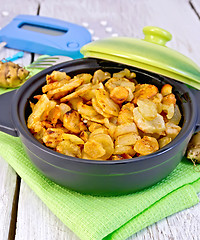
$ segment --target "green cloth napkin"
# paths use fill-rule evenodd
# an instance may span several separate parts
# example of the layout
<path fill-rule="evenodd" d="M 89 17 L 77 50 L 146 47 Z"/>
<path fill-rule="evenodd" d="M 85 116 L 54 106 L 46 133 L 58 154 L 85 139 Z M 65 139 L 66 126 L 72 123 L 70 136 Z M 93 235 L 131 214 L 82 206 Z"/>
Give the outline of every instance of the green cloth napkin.
<path fill-rule="evenodd" d="M 200 190 L 200 173 L 194 170 L 193 165 L 187 159 L 183 159 L 177 167 L 168 177 L 152 187 L 142 191 L 128 195 L 113 197 L 99 197 L 81 194 L 60 186 L 43 176 L 31 163 L 23 149 L 20 139 L 16 137 L 10 136 L 4 133 L 0 133 L 0 154 L 13 168 L 19 175 L 41 199 L 57 217 L 82 239 L 88 240 L 105 239 L 125 239 L 140 230 L 156 222 L 165 217 L 192 206 L 199 202 L 197 194 Z"/>
<path fill-rule="evenodd" d="M 196 171 L 191 162 L 184 158 L 174 171 L 166 178 L 157 184 L 149 188 L 142 191 L 127 195 L 111 197 L 100 197 L 81 194 L 60 186 L 43 176 L 32 164 L 23 149 L 20 139 L 0 132 L 0 154 L 39 197 L 59 219 L 71 229 L 79 238 L 84 240 L 115 239 L 125 239 L 144 228 L 170 215 L 197 204 L 199 200 L 197 195 L 200 191 L 200 172 Z M 0 89 L 0 94 L 7 90 Z"/>

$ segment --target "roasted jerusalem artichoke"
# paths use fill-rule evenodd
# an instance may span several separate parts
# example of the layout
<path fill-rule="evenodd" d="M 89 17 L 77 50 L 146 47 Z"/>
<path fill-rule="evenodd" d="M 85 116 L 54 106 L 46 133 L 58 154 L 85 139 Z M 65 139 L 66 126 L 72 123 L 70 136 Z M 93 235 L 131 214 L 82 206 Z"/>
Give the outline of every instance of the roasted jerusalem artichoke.
<path fill-rule="evenodd" d="M 12 62 L 6 62 L 4 63 L 0 61 L 0 87 L 7 88 L 14 88 L 19 86 L 23 84 L 29 74 L 29 71 Z"/>

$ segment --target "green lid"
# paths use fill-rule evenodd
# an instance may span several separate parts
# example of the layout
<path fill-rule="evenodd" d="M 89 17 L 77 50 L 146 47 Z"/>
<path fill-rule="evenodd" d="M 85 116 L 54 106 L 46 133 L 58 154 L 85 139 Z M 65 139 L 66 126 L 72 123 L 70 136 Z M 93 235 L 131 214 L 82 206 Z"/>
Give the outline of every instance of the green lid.
<path fill-rule="evenodd" d="M 200 67 L 198 66 L 190 59 L 178 52 L 165 46 L 166 42 L 172 39 L 171 34 L 167 31 L 163 29 L 156 27 L 146 26 L 143 30 L 145 37 L 143 40 L 130 38 L 126 37 L 116 37 L 104 39 L 92 42 L 86 45 L 81 48 L 81 53 L 86 57 L 92 57 L 99 58 L 137 67 L 143 69 L 163 75 L 187 84 L 196 88 L 200 90 Z"/>

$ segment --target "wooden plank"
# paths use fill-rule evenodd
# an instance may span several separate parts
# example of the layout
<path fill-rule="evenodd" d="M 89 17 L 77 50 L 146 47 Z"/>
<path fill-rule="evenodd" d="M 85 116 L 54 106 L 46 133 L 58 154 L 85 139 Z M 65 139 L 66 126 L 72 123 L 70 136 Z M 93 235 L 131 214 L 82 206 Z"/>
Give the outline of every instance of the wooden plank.
<path fill-rule="evenodd" d="M 113 1 L 109 0 L 105 1 L 101 0 L 96 1 L 90 0 L 79 1 L 77 0 L 70 0 L 66 1 L 58 0 L 57 1 L 41 0 L 40 15 L 49 17 L 53 17 L 64 20 L 80 24 L 87 25 L 92 33 L 94 38 L 102 38 L 116 34 L 120 36 L 128 36 L 132 37 L 143 38 L 142 28 L 147 25 L 154 25 L 165 29 L 171 32 L 173 36 L 173 40 L 166 45 L 184 54 L 200 64 L 200 47 L 199 42 L 200 36 L 200 32 L 195 30 L 200 28 L 200 23 L 198 18 L 191 7 L 188 1 L 184 0 L 150 0 L 133 1 L 127 0 L 122 1 L 118 0 Z M 24 182 L 22 182 L 20 192 L 19 206 L 16 236 L 16 240 L 29 239 L 46 239 L 50 240 L 57 239 L 69 239 L 78 240 L 78 237 L 74 234 L 56 217 L 48 209 L 35 195 L 27 186 Z M 179 213 L 162 220 L 157 223 L 152 225 L 129 238 L 138 240 L 145 239 L 172 239 L 176 240 L 181 239 L 198 239 L 198 219 L 200 216 L 200 203 L 192 208 Z M 106 27 L 110 27 L 112 31 L 106 30 Z M 104 20 L 104 26 L 102 23 Z"/>
<path fill-rule="evenodd" d="M 18 199 L 19 187 L 20 182 L 15 172 L 5 161 L 1 156 L 0 158 L 0 217 L 0 239 L 4 240 L 8 239 L 10 240 L 14 239 L 15 231 L 15 225 L 17 210 Z M 13 0 L 8 0 L 1 4 L 0 5 L 0 28 L 4 27 L 7 24 L 17 15 L 26 13 L 27 14 L 37 14 L 38 3 L 33 0 L 27 1 L 29 0 L 23 1 L 19 0 L 11 1 Z M 4 48 L 0 50 L 0 59 L 2 59 L 14 55 L 19 51 L 12 49 Z M 25 53 L 23 58 L 20 59 L 14 62 L 22 66 L 25 66 L 29 64 L 31 59 L 31 53 Z"/>
<path fill-rule="evenodd" d="M 198 223 L 200 218 L 200 203 L 188 209 L 184 210 L 178 213 L 168 217 L 152 225 L 141 231 L 129 238 L 127 239 L 130 240 L 134 240 L 132 239 L 140 240 L 153 239 L 166 240 L 170 239 L 177 240 L 186 240 L 184 239 L 190 240 L 194 239 L 198 240 L 199 238 L 200 227 Z M 200 194 L 199 197 L 200 199 Z"/>
<path fill-rule="evenodd" d="M 35 194 L 27 185 L 22 179 L 21 185 L 19 201 L 17 226 L 15 239 L 18 240 L 30 239 L 45 240 L 54 240 L 58 239 L 67 240 L 78 240 L 77 236 L 62 223 L 47 207 Z"/>
<path fill-rule="evenodd" d="M 15 193 L 17 178 L 16 174 L 12 168 L 6 163 L 2 157 L 0 157 L 0 206 L 0 239 L 8 239 L 9 234 L 10 230 L 10 225 L 12 212 L 13 206 L 13 201 Z"/>

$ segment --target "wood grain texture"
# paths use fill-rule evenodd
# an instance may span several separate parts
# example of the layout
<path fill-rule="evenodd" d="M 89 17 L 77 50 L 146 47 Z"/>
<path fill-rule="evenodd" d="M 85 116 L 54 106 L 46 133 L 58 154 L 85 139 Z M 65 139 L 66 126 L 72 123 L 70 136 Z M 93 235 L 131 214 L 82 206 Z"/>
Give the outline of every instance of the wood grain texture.
<path fill-rule="evenodd" d="M 200 22 L 198 17 L 189 3 L 189 0 L 116 0 L 69 0 L 65 1 L 61 0 L 44 0 L 32 1 L 24 0 L 23 2 L 19 0 L 15 1 L 9 0 L 5 4 L 0 6 L 0 11 L 9 11 L 9 16 L 0 15 L 0 26 L 7 24 L 10 18 L 19 13 L 25 14 L 29 13 L 36 14 L 38 7 L 38 3 L 40 3 L 40 9 L 39 14 L 42 16 L 54 17 L 60 19 L 73 22 L 79 24 L 88 24 L 88 27 L 93 34 L 93 38 L 102 38 L 117 34 L 120 36 L 126 36 L 139 38 L 143 38 L 142 28 L 147 25 L 157 26 L 165 29 L 172 33 L 174 39 L 166 45 L 189 57 L 200 66 L 200 30 Z M 57 239 L 68 240 L 78 240 L 79 238 L 69 229 L 52 213 L 22 180 L 20 191 L 16 235 L 15 240 L 30 240 L 34 239 L 41 240 L 53 240 Z M 147 239 L 172 240 L 199 239 L 200 225 L 199 227 L 200 211 L 200 204 L 193 207 L 166 218 L 156 223 L 133 235 L 129 239 L 143 240 Z M 7 213 L 4 219 L 4 224 L 2 224 L 0 219 L 0 240 L 6 239 L 1 237 L 1 229 L 8 228 L 9 223 L 8 214 L 12 207 L 4 209 Z M 3 52 L 0 49 L 0 57 L 9 55 L 16 50 L 7 50 Z M 30 60 L 30 54 L 26 54 L 25 59 L 19 60 L 26 65 Z M 7 174 L 8 182 L 12 181 L 14 175 Z M 113 31 L 107 31 L 105 27 L 111 27 Z M 101 25 L 101 21 L 107 22 L 106 26 Z M 3 174 L 0 170 L 0 180 L 3 179 Z M 0 211 L 3 202 L 0 198 Z M 192 0 L 193 4 L 200 0 Z M 2 196 L 1 191 L 0 189 L 0 197 Z M 10 9 L 16 9 L 11 11 Z"/>
<path fill-rule="evenodd" d="M 78 240 L 77 236 L 60 221 L 47 207 L 35 194 L 27 185 L 22 179 L 21 185 L 19 201 L 18 212 L 18 216 L 16 232 L 15 240 L 72 240 Z"/>
<path fill-rule="evenodd" d="M 0 157 L 0 238 L 1 240 L 5 239 L 9 239 L 8 238 L 10 227 L 11 218 L 13 202 L 15 192 L 17 176 L 13 169 L 5 162 L 3 158 Z"/>
<path fill-rule="evenodd" d="M 14 239 L 15 229 L 15 217 L 17 205 L 17 196 L 19 191 L 17 181 L 17 176 L 14 170 L 6 163 L 4 159 L 0 157 L 0 240 L 4 240 L 8 239 L 10 240 Z M 38 3 L 32 0 L 24 2 L 19 0 L 12 1 L 10 0 L 0 4 L 0 28 L 4 27 L 7 24 L 18 14 L 37 14 Z M 2 59 L 14 55 L 19 51 L 12 49 L 4 48 L 0 50 L 0 59 Z M 15 62 L 21 65 L 21 66 L 25 66 L 29 64 L 31 59 L 31 53 L 25 53 L 23 58 L 19 59 Z"/>

